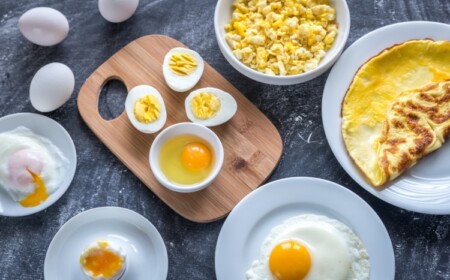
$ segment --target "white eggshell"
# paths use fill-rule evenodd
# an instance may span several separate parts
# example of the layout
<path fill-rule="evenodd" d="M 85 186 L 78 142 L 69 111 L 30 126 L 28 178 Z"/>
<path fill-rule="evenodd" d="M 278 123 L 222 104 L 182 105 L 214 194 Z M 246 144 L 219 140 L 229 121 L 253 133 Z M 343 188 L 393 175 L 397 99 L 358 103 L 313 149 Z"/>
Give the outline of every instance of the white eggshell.
<path fill-rule="evenodd" d="M 139 0 L 99 0 L 98 4 L 99 12 L 106 20 L 110 22 L 117 23 L 122 22 L 130 18 L 135 12 L 139 3 Z"/>
<path fill-rule="evenodd" d="M 204 62 L 201 56 L 196 52 L 192 50 L 185 48 L 173 48 L 166 54 L 163 63 L 163 75 L 168 86 L 173 90 L 179 92 L 184 92 L 189 90 L 193 88 L 197 84 L 201 77 L 203 73 L 204 69 Z M 194 72 L 186 76 L 177 75 L 170 70 L 169 63 L 170 59 L 172 55 L 179 53 L 186 53 L 190 55 L 195 58 L 197 62 L 197 66 Z"/>
<path fill-rule="evenodd" d="M 221 125 L 229 120 L 233 117 L 237 110 L 237 104 L 234 98 L 228 93 L 216 88 L 208 87 L 195 90 L 188 95 L 185 100 L 185 108 L 188 119 L 195 123 L 210 127 Z M 221 104 L 220 109 L 214 116 L 208 119 L 202 119 L 196 118 L 192 111 L 190 106 L 192 98 L 197 94 L 202 92 L 206 92 L 214 94 L 220 101 Z"/>
<path fill-rule="evenodd" d="M 153 87 L 146 85 L 141 85 L 133 88 L 128 94 L 125 103 L 125 109 L 128 117 L 130 121 L 135 128 L 141 132 L 149 134 L 159 131 L 163 127 L 165 123 L 167 118 L 167 114 L 164 101 L 160 93 Z M 147 124 L 139 122 L 134 115 L 134 105 L 140 98 L 150 94 L 154 95 L 160 103 L 160 117 L 156 120 Z"/>
<path fill-rule="evenodd" d="M 49 112 L 57 109 L 63 105 L 70 97 L 74 89 L 75 81 L 74 75 L 69 67 L 61 63 L 51 63 L 44 66 L 38 70 L 32 79 L 29 92 L 32 106 L 37 110 L 41 112 Z"/>
<path fill-rule="evenodd" d="M 43 46 L 53 46 L 63 41 L 67 37 L 69 30 L 69 24 L 67 18 L 60 12 L 52 8 L 44 7 L 38 7 L 29 10 L 22 15 L 19 20 L 19 28 L 24 37 L 35 44 Z"/>

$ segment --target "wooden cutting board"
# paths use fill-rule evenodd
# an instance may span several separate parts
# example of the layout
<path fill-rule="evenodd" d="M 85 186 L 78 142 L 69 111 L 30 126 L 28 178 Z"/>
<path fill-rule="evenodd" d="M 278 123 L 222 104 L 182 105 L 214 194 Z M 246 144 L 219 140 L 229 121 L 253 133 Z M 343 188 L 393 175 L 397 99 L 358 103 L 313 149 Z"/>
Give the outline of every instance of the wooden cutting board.
<path fill-rule="evenodd" d="M 99 96 L 103 86 L 111 79 L 121 80 L 129 90 L 138 85 L 145 84 L 155 87 L 164 98 L 167 111 L 167 121 L 164 128 L 176 123 L 188 121 L 184 108 L 184 101 L 189 92 L 183 93 L 174 92 L 166 85 L 162 72 L 162 65 L 165 54 L 173 47 L 187 47 L 172 38 L 160 35 L 148 35 L 133 41 L 115 54 L 105 62 L 86 80 L 78 95 L 78 108 L 84 121 L 95 134 L 140 180 L 172 209 L 187 219 L 198 222 L 210 222 L 225 216 L 241 199 L 264 182 L 276 167 L 282 152 L 282 143 L 280 135 L 272 123 L 240 92 L 206 62 L 203 76 L 193 90 L 204 87 L 215 87 L 230 93 L 236 100 L 239 106 L 236 115 L 228 122 L 212 129 L 220 138 L 224 146 L 225 156 L 223 167 L 214 183 L 200 192 L 183 194 L 168 190 L 157 182 L 149 168 L 149 149 L 157 133 L 150 135 L 141 133 L 132 126 L 124 112 L 115 119 L 107 121 L 102 118 L 98 109 Z"/>

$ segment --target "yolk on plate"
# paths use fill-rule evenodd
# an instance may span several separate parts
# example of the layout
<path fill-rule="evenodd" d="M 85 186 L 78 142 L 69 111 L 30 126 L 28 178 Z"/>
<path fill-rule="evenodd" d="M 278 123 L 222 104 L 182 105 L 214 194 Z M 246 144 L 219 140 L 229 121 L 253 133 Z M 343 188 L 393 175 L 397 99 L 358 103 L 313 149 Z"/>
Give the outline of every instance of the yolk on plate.
<path fill-rule="evenodd" d="M 198 183 L 207 178 L 211 172 L 214 164 L 214 158 L 213 151 L 208 142 L 197 136 L 188 134 L 176 136 L 168 140 L 162 145 L 159 157 L 160 168 L 169 181 L 183 185 L 188 185 Z"/>
<path fill-rule="evenodd" d="M 80 262 L 84 268 L 92 273 L 94 277 L 96 276 L 103 275 L 103 277 L 110 277 L 114 275 L 122 268 L 123 262 L 122 258 L 113 252 L 104 247 L 107 246 L 103 246 L 98 249 L 91 251 L 88 256 L 80 259 Z"/>
<path fill-rule="evenodd" d="M 134 115 L 135 117 L 139 122 L 147 124 L 156 120 L 160 117 L 161 108 L 160 104 L 158 100 L 154 95 L 150 94 L 148 94 L 141 98 L 135 103 L 134 108 Z"/>
<path fill-rule="evenodd" d="M 219 110 L 220 110 L 221 106 L 220 100 L 214 94 L 206 92 L 200 92 L 194 96 L 191 100 L 191 109 L 195 117 L 201 119 L 208 119 L 216 115 Z"/>
<path fill-rule="evenodd" d="M 186 76 L 195 71 L 196 67 L 197 67 L 197 63 L 195 58 L 189 54 L 185 53 L 176 53 L 178 54 L 173 54 L 170 58 L 169 63 L 169 67 L 173 73 L 174 73 L 181 76 Z"/>
<path fill-rule="evenodd" d="M 269 260 L 269 266 L 272 273 L 278 280 L 298 280 L 303 279 L 308 273 L 310 269 L 311 265 L 311 260 L 310 255 L 308 251 L 305 246 L 298 242 L 293 240 L 289 240 L 280 243 L 275 246 L 270 255 Z"/>
<path fill-rule="evenodd" d="M 19 202 L 23 207 L 33 207 L 38 205 L 44 201 L 48 198 L 48 195 L 46 187 L 41 177 L 38 175 L 29 170 L 28 171 L 31 175 L 33 179 L 33 181 L 36 186 L 35 192 L 27 196 Z"/>

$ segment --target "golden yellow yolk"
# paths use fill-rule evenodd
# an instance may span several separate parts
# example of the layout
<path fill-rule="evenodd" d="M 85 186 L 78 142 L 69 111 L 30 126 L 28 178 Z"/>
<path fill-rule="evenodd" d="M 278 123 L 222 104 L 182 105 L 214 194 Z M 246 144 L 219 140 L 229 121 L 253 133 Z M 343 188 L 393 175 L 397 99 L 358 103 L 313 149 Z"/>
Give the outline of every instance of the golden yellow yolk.
<path fill-rule="evenodd" d="M 182 152 L 181 157 L 182 162 L 184 166 L 188 169 L 192 171 L 199 171 L 207 168 L 211 163 L 211 152 L 207 146 L 201 143 L 190 143 L 185 145 Z"/>
<path fill-rule="evenodd" d="M 92 273 L 94 277 L 97 276 L 102 275 L 105 277 L 111 277 L 115 275 L 121 268 L 123 264 L 123 261 L 121 257 L 106 248 L 108 242 L 99 242 L 100 248 L 96 250 L 91 251 L 88 256 L 84 258 L 82 256 L 80 259 L 80 263 L 84 268 Z"/>
<path fill-rule="evenodd" d="M 221 107 L 220 101 L 215 94 L 204 92 L 202 92 L 195 95 L 191 100 L 190 106 L 193 113 L 196 118 L 201 119 L 208 119 L 212 117 L 217 114 Z"/>
<path fill-rule="evenodd" d="M 279 280 L 299 280 L 303 279 L 308 273 L 310 269 L 311 265 L 311 260 L 310 255 L 308 251 L 301 243 L 291 240 L 279 243 L 272 251 L 269 258 L 269 266 L 272 274 Z"/>
<path fill-rule="evenodd" d="M 35 192 L 27 196 L 22 200 L 19 203 L 24 207 L 33 207 L 38 205 L 44 201 L 48 198 L 48 195 L 46 187 L 41 177 L 38 175 L 29 170 L 28 171 L 31 175 L 33 179 L 33 181 L 36 186 Z"/>
<path fill-rule="evenodd" d="M 196 70 L 197 64 L 196 59 L 192 56 L 186 53 L 176 53 L 178 54 L 173 54 L 170 58 L 169 63 L 169 67 L 173 73 L 183 76 L 189 75 L 191 73 Z"/>
<path fill-rule="evenodd" d="M 161 109 L 160 108 L 160 104 L 157 98 L 153 95 L 149 94 L 141 98 L 135 103 L 134 108 L 134 115 L 137 120 L 142 123 L 146 123 L 146 124 L 154 121 L 158 119 L 160 116 Z"/>

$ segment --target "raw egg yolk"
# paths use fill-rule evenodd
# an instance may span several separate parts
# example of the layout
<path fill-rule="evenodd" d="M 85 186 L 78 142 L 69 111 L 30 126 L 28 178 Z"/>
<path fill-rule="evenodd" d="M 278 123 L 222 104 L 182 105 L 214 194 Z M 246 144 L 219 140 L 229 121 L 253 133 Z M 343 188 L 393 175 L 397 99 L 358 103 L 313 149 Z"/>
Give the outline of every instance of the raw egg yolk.
<path fill-rule="evenodd" d="M 201 143 L 193 142 L 195 143 L 190 143 L 185 145 L 182 151 L 181 158 L 182 163 L 188 170 L 195 171 L 200 171 L 207 168 L 211 163 L 211 152 L 209 148 L 205 145 Z"/>
<path fill-rule="evenodd" d="M 215 94 L 204 92 L 202 92 L 195 95 L 191 100 L 191 108 L 192 112 L 196 118 L 201 119 L 208 119 L 212 117 L 217 114 L 221 107 L 220 101 Z"/>
<path fill-rule="evenodd" d="M 196 59 L 192 56 L 186 53 L 180 53 L 176 54 L 173 54 L 170 58 L 169 63 L 169 67 L 173 73 L 178 74 L 176 75 L 184 76 L 188 75 L 194 71 L 196 70 L 197 64 Z"/>
<path fill-rule="evenodd" d="M 33 207 L 38 205 L 44 201 L 48 198 L 48 195 L 46 187 L 41 177 L 38 175 L 29 170 L 28 171 L 31 175 L 33 179 L 33 181 L 36 186 L 34 193 L 31 194 L 27 196 L 19 202 L 23 207 Z"/>
<path fill-rule="evenodd" d="M 290 240 L 282 242 L 275 246 L 270 255 L 269 260 L 269 266 L 272 273 L 278 280 L 299 280 L 303 279 L 308 273 L 310 269 L 311 265 L 311 260 L 310 255 L 307 249 L 300 243 L 296 241 Z"/>
<path fill-rule="evenodd" d="M 112 277 L 122 268 L 123 262 L 122 258 L 113 252 L 106 248 L 107 244 L 108 243 L 104 242 L 99 249 L 93 250 L 85 257 L 80 259 L 80 262 L 84 268 L 92 273 L 94 277 L 96 276 L 103 275 L 103 277 Z"/>
<path fill-rule="evenodd" d="M 158 100 L 154 95 L 149 94 L 141 98 L 135 103 L 134 108 L 134 115 L 137 120 L 142 123 L 146 124 L 154 121 L 158 119 L 160 115 L 161 110 L 159 101 Z"/>

